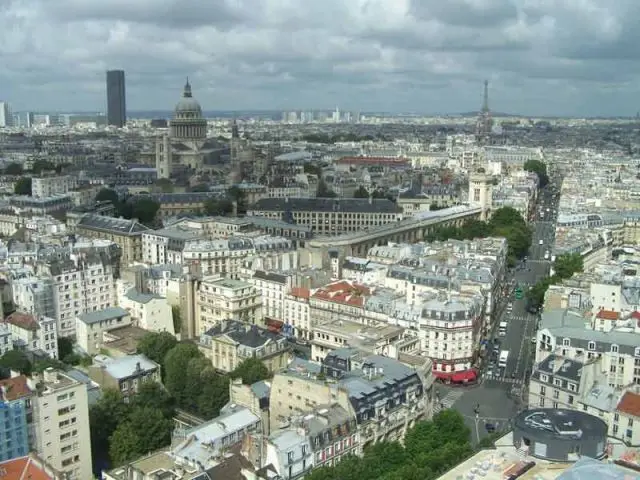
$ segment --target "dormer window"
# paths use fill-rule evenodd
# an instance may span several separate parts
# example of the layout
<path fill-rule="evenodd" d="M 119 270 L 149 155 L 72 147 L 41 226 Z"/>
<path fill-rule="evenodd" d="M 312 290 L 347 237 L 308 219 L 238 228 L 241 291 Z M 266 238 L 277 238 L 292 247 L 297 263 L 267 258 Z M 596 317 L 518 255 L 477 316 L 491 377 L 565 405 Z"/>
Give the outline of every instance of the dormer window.
<path fill-rule="evenodd" d="M 640 357 L 640 347 L 636 347 L 634 351 L 634 356 L 636 357 Z"/>
<path fill-rule="evenodd" d="M 616 353 L 616 355 L 619 351 L 619 349 L 618 345 L 614 344 L 612 344 L 611 347 L 611 353 Z"/>
<path fill-rule="evenodd" d="M 569 338 L 563 338 L 562 343 L 563 346 L 566 347 L 570 347 L 570 343 L 571 343 Z"/>
<path fill-rule="evenodd" d="M 596 342 L 592 341 L 589 341 L 588 344 L 588 350 L 595 351 L 596 347 Z"/>

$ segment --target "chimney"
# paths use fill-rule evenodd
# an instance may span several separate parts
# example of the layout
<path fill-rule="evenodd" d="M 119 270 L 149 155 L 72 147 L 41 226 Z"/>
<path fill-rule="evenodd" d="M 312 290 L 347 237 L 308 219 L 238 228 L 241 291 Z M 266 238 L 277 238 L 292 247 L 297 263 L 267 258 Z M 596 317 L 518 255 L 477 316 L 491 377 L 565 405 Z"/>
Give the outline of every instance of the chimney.
<path fill-rule="evenodd" d="M 372 204 L 373 202 L 373 194 L 370 194 L 368 200 L 369 200 L 369 204 Z"/>
<path fill-rule="evenodd" d="M 140 362 L 137 362 L 136 365 L 136 371 L 141 371 L 142 369 L 141 370 L 141 366 Z"/>

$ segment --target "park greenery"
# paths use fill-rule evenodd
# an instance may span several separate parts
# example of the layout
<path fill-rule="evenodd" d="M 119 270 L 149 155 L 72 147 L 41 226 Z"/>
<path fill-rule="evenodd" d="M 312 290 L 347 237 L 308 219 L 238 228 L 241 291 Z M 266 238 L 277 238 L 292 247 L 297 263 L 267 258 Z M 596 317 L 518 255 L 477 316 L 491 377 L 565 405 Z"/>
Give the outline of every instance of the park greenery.
<path fill-rule="evenodd" d="M 543 188 L 548 184 L 549 180 L 547 171 L 547 167 L 545 163 L 539 160 L 529 160 L 524 163 L 523 168 L 526 171 L 534 173 L 538 176 L 540 188 Z"/>
<path fill-rule="evenodd" d="M 367 188 L 363 186 L 359 186 L 355 191 L 353 197 L 356 198 L 367 198 L 371 197 L 375 199 L 383 199 L 388 197 L 383 190 L 378 189 L 374 189 L 370 192 Z"/>
<path fill-rule="evenodd" d="M 575 274 L 583 271 L 584 265 L 582 256 L 578 253 L 572 253 L 560 255 L 555 259 L 553 266 L 554 275 L 545 278 L 534 285 L 527 293 L 527 299 L 531 308 L 540 308 L 544 303 L 545 296 L 549 286 L 556 284 L 565 279 L 571 278 Z"/>
<path fill-rule="evenodd" d="M 174 336 L 166 332 L 152 332 L 145 335 L 138 344 L 138 351 L 160 365 L 164 387 L 156 383 L 144 384 L 142 390 L 128 403 L 123 402 L 118 392 L 106 392 L 98 402 L 90 408 L 90 417 L 94 465 L 102 467 L 120 465 L 156 449 L 169 444 L 176 408 L 206 420 L 216 417 L 229 399 L 229 381 L 234 378 L 240 378 L 245 385 L 269 378 L 270 372 L 258 358 L 250 358 L 240 363 L 235 370 L 225 376 L 214 370 L 211 363 L 193 343 L 178 342 Z"/>
<path fill-rule="evenodd" d="M 32 196 L 32 177 L 20 177 L 14 186 L 14 193 L 17 195 L 23 195 Z"/>
<path fill-rule="evenodd" d="M 316 193 L 316 197 L 321 198 L 334 198 L 338 195 L 329 187 L 324 179 L 321 176 L 318 181 L 317 189 Z"/>
<path fill-rule="evenodd" d="M 451 239 L 462 240 L 471 240 L 476 238 L 497 237 L 505 237 L 508 244 L 508 264 L 513 265 L 517 259 L 521 259 L 526 256 L 531 243 L 532 231 L 518 211 L 510 207 L 503 207 L 496 210 L 488 221 L 483 221 L 472 219 L 465 222 L 461 227 L 449 226 L 436 227 L 425 239 L 430 242 L 435 241 L 443 241 Z"/>
<path fill-rule="evenodd" d="M 420 421 L 407 432 L 403 445 L 396 441 L 384 441 L 365 448 L 363 457 L 349 456 L 342 459 L 336 466 L 320 468 L 311 472 L 305 479 L 310 480 L 355 480 L 368 479 L 391 480 L 430 480 L 438 477 L 475 452 L 469 442 L 470 432 L 459 412 L 449 409 L 437 413 L 431 421 Z"/>
<path fill-rule="evenodd" d="M 122 199 L 114 189 L 104 188 L 96 195 L 95 200 L 99 202 L 107 201 L 113 203 L 117 216 L 129 219 L 136 219 L 143 224 L 150 226 L 154 226 L 156 222 L 156 216 L 160 207 L 159 203 L 154 200 L 150 197 L 137 197 L 134 199 Z"/>

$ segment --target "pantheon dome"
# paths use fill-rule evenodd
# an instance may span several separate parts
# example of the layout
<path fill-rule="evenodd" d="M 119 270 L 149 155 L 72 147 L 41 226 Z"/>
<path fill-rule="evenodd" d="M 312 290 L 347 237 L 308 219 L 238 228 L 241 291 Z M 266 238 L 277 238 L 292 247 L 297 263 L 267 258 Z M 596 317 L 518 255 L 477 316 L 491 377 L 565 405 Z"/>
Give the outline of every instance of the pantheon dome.
<path fill-rule="evenodd" d="M 203 116 L 201 107 L 197 100 L 192 95 L 191 85 L 187 79 L 184 89 L 182 98 L 176 105 L 174 112 L 174 118 L 170 121 L 171 133 L 171 137 L 179 139 L 205 139 L 207 134 L 207 124 L 206 120 Z"/>

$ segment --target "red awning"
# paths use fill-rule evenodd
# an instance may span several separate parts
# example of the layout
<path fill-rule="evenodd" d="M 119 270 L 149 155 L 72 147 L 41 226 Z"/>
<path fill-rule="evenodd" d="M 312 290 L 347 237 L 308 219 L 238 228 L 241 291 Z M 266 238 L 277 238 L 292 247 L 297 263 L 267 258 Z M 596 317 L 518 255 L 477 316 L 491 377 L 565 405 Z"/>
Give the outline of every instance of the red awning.
<path fill-rule="evenodd" d="M 466 382 L 475 380 L 477 377 L 477 372 L 473 369 L 457 372 L 452 375 L 451 380 L 455 382 Z"/>
<path fill-rule="evenodd" d="M 438 371 L 434 370 L 433 373 L 434 377 L 439 378 L 437 379 L 449 380 L 455 372 L 448 372 Z"/>
<path fill-rule="evenodd" d="M 280 332 L 284 324 L 282 321 L 266 317 L 265 317 L 264 321 L 265 325 L 268 329 L 269 330 L 276 333 Z"/>

